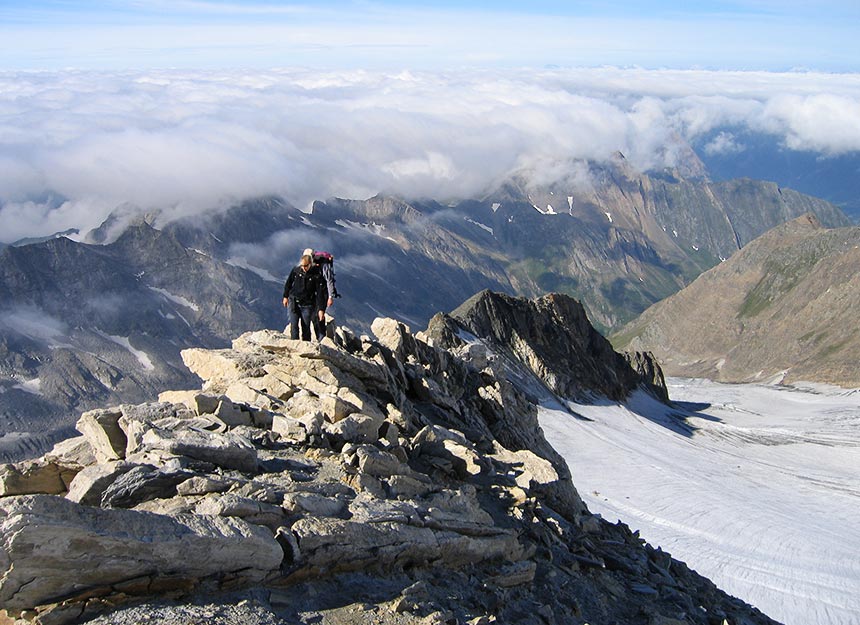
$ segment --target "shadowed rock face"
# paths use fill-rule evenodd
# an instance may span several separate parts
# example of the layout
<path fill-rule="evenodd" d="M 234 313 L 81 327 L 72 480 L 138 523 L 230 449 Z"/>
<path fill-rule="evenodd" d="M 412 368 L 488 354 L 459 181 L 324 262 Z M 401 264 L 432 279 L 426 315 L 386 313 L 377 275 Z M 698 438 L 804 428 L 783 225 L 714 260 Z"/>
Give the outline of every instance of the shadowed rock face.
<path fill-rule="evenodd" d="M 668 397 L 659 367 L 647 354 L 640 354 L 635 362 L 638 370 L 623 356 L 615 352 L 608 341 L 590 324 L 585 311 L 580 303 L 563 294 L 552 294 L 533 300 L 512 297 L 502 294 L 484 291 L 471 298 L 451 313 L 450 318 L 456 325 L 483 340 L 491 349 L 501 352 L 526 367 L 554 393 L 563 398 L 583 400 L 593 397 L 605 397 L 615 400 L 624 400 L 635 388 L 646 387 L 663 400 Z M 427 331 L 443 345 L 453 346 L 457 343 L 456 328 L 445 333 L 445 317 L 436 317 Z"/>
<path fill-rule="evenodd" d="M 376 338 L 358 337 L 342 327 L 320 344 L 294 341 L 275 331 L 242 334 L 225 350 L 185 349 L 184 363 L 204 381 L 199 389 L 163 392 L 160 403 L 126 404 L 83 414 L 77 425 L 83 436 L 60 445 L 43 457 L 0 469 L 0 527 L 0 594 L 7 617 L 45 624 L 81 622 L 132 597 L 149 601 L 184 595 L 190 604 L 158 609 L 160 618 L 205 621 L 214 613 L 197 605 L 221 601 L 218 592 L 246 587 L 269 620 L 318 624 L 322 612 L 334 623 L 356 623 L 356 614 L 394 625 L 457 621 L 521 623 L 568 622 L 685 622 L 702 625 L 722 620 L 768 625 L 774 621 L 726 594 L 666 554 L 645 544 L 626 527 L 591 516 L 577 494 L 564 461 L 549 448 L 537 423 L 537 407 L 506 375 L 511 364 L 471 344 L 445 350 L 393 319 L 378 319 L 371 325 Z M 137 617 L 107 615 L 96 622 L 133 623 Z"/>
<path fill-rule="evenodd" d="M 669 375 L 712 378 L 724 382 L 779 381 L 813 381 L 853 388 L 860 386 L 860 369 L 856 366 L 860 347 L 860 332 L 857 327 L 857 311 L 860 306 L 860 227 L 825 229 L 813 215 L 806 215 L 779 227 L 755 240 L 727 261 L 704 274 L 684 290 L 654 306 L 612 338 L 620 346 L 653 351 Z"/>

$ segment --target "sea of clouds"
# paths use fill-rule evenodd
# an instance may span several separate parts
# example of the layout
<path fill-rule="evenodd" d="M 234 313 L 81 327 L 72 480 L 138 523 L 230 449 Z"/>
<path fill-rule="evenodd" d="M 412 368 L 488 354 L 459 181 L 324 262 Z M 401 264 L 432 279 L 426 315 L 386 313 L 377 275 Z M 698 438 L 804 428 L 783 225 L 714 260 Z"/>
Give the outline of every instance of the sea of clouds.
<path fill-rule="evenodd" d="M 575 177 L 575 159 L 606 160 L 619 150 L 639 170 L 676 165 L 686 143 L 724 128 L 742 128 L 776 137 L 788 150 L 811 150 L 825 157 L 860 150 L 860 74 L 730 72 L 602 68 L 501 71 L 420 72 L 318 71 L 295 69 L 262 71 L 0 72 L 0 242 L 79 228 L 83 231 L 98 225 L 114 209 L 125 204 L 163 211 L 166 216 L 188 215 L 262 195 L 278 195 L 300 208 L 332 196 L 364 199 L 380 192 L 444 200 L 480 196 L 515 172 L 524 172 L 545 183 Z M 742 135 L 720 130 L 705 147 L 709 152 L 742 152 Z"/>

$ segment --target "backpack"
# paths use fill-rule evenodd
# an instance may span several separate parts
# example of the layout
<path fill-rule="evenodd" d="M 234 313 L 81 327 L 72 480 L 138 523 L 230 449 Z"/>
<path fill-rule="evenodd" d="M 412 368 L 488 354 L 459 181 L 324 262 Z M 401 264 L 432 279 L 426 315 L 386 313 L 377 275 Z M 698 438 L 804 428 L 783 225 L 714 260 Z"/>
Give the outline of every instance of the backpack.
<path fill-rule="evenodd" d="M 322 270 L 324 277 L 328 271 L 332 280 L 333 292 L 332 296 L 337 299 L 341 295 L 337 292 L 334 268 L 334 259 L 331 253 L 323 251 L 315 251 L 313 255 L 313 262 Z"/>

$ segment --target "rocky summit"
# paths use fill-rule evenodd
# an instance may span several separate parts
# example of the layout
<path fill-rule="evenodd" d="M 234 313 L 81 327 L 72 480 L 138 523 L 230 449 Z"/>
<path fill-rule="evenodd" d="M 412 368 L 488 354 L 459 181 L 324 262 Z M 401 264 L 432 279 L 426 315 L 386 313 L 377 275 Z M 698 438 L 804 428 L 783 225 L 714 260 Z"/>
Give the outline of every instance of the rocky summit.
<path fill-rule="evenodd" d="M 537 407 L 516 381 L 530 376 L 548 385 L 554 377 L 536 366 L 508 380 L 512 360 L 464 326 L 438 320 L 435 331 L 415 333 L 398 321 L 379 318 L 371 325 L 375 338 L 357 336 L 341 326 L 320 343 L 298 342 L 270 329 L 242 334 L 228 349 L 184 349 L 182 360 L 203 382 L 199 389 L 162 392 L 157 402 L 97 409 L 82 413 L 76 427 L 81 435 L 64 441 L 40 458 L 1 467 L 0 478 L 0 623 L 187 623 L 270 624 L 615 623 L 651 625 L 774 623 L 755 609 L 728 595 L 621 524 L 611 524 L 588 512 L 575 488 L 568 467 L 546 442 L 537 421 Z M 551 299 L 535 305 L 560 313 L 573 311 L 569 303 Z M 624 359 L 612 359 L 619 379 L 637 379 Z M 485 308 L 506 303 L 486 294 L 479 298 Z M 452 345 L 444 349 L 436 341 L 445 334 Z M 520 354 L 534 338 L 524 335 Z"/>

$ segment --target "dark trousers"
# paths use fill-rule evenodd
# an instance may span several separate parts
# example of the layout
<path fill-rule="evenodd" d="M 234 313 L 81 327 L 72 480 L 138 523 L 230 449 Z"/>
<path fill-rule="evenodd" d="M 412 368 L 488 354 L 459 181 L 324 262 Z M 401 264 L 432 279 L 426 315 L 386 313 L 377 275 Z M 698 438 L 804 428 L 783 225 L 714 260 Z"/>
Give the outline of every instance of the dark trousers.
<path fill-rule="evenodd" d="M 315 309 L 313 305 L 299 305 L 294 299 L 290 299 L 290 331 L 291 339 L 295 340 L 299 338 L 299 326 L 301 326 L 301 336 L 302 340 L 311 341 L 311 332 L 310 327 L 315 315 Z"/>
<path fill-rule="evenodd" d="M 324 302 L 321 307 L 315 310 L 313 316 L 313 328 L 318 341 L 320 341 L 326 336 L 326 325 L 325 314 L 326 306 Z M 323 311 L 322 319 L 320 319 L 319 311 Z"/>

